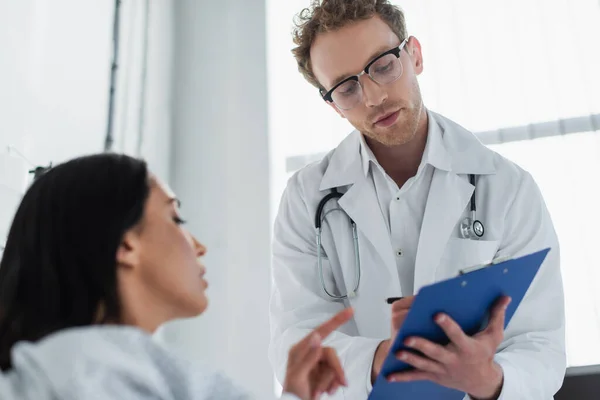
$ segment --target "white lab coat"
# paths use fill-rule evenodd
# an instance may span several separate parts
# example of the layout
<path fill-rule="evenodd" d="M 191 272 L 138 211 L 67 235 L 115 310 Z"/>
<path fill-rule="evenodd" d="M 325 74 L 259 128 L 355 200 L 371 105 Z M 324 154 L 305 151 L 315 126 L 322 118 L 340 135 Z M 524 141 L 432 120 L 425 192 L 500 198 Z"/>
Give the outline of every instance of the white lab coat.
<path fill-rule="evenodd" d="M 283 195 L 275 224 L 273 250 L 273 288 L 270 305 L 271 335 L 269 357 L 279 380 L 283 380 L 289 348 L 313 328 L 345 307 L 352 306 L 355 311 L 354 319 L 329 337 L 326 343 L 336 349 L 344 366 L 350 385 L 333 398 L 340 399 L 365 399 L 368 395 L 368 380 L 375 350 L 379 343 L 390 336 L 390 306 L 385 303 L 385 297 L 402 296 L 394 252 L 372 183 L 361 169 L 359 150 L 359 133 L 355 131 L 321 161 L 305 167 L 291 178 Z M 505 332 L 505 338 L 495 358 L 503 368 L 505 379 L 501 400 L 551 400 L 562 384 L 566 366 L 564 330 L 564 304 L 557 238 L 548 212 L 539 190 L 530 174 L 486 147 L 469 131 L 442 116 L 429 112 L 429 123 L 440 124 L 447 153 L 443 168 L 436 168 L 431 183 L 417 250 L 414 283 L 415 293 L 425 285 L 457 275 L 459 269 L 504 257 L 517 257 L 548 247 L 552 249 Z M 342 303 L 329 300 L 323 291 L 317 268 L 314 220 L 317 204 L 333 187 L 345 193 L 338 204 L 355 222 L 358 229 L 362 274 L 357 296 Z M 344 294 L 352 290 L 356 279 L 353 244 L 349 221 L 344 213 L 335 212 L 328 215 L 328 226 L 323 230 L 324 274 L 328 287 L 342 287 Z M 477 176 L 477 217 L 485 224 L 484 240 L 477 241 L 459 238 L 458 225 L 467 214 L 473 187 L 468 180 L 468 173 Z"/>

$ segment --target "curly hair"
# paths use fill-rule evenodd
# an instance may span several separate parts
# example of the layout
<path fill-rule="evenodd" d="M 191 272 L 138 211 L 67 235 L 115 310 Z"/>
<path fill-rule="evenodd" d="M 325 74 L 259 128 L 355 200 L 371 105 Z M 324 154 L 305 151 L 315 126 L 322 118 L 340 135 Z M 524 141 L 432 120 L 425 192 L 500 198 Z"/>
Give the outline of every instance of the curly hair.
<path fill-rule="evenodd" d="M 298 69 L 308 82 L 320 90 L 324 90 L 317 80 L 312 70 L 310 55 L 310 49 L 317 35 L 325 32 L 334 31 L 354 22 L 368 19 L 376 15 L 382 19 L 398 37 L 402 41 L 407 37 L 407 33 L 403 11 L 388 0 L 312 0 L 311 5 L 297 14 L 294 22 L 293 41 L 296 46 L 292 51 L 298 65 Z"/>

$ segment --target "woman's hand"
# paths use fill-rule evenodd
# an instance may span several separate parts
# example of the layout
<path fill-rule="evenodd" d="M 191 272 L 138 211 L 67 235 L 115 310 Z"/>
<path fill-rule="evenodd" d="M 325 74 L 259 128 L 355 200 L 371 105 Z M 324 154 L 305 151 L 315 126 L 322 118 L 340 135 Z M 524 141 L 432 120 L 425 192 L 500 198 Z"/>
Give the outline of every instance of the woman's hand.
<path fill-rule="evenodd" d="M 286 377 L 283 389 L 284 392 L 294 394 L 303 400 L 312 400 L 317 399 L 324 393 L 334 394 L 340 386 L 347 386 L 343 369 L 334 349 L 320 346 L 323 340 L 352 317 L 354 311 L 348 307 L 317 328 L 291 349 L 289 353 Z"/>

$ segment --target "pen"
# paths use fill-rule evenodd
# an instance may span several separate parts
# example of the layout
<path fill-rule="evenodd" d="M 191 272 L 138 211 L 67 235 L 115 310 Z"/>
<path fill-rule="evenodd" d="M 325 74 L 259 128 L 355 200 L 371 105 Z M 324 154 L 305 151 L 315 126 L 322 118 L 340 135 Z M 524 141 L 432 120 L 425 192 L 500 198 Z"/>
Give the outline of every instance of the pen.
<path fill-rule="evenodd" d="M 405 297 L 391 297 L 386 299 L 387 304 L 391 304 L 395 302 L 396 301 L 403 299 Z"/>

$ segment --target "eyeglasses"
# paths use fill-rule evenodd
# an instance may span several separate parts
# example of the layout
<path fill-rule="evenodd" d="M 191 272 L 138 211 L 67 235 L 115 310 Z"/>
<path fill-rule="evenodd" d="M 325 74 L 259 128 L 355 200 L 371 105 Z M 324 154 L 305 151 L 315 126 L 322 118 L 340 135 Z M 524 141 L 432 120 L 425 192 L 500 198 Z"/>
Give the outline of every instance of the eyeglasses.
<path fill-rule="evenodd" d="M 375 82 L 379 84 L 388 84 L 393 82 L 400 78 L 403 72 L 403 67 L 400 58 L 400 53 L 408 41 L 406 38 L 398 47 L 389 50 L 372 60 L 364 69 L 361 73 L 347 78 L 338 83 L 325 94 L 321 89 L 321 94 L 323 99 L 328 102 L 333 102 L 339 108 L 343 110 L 348 110 L 354 107 L 362 101 L 363 90 L 359 80 L 360 76 L 366 74 Z"/>

